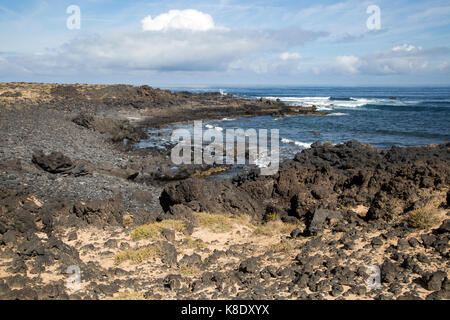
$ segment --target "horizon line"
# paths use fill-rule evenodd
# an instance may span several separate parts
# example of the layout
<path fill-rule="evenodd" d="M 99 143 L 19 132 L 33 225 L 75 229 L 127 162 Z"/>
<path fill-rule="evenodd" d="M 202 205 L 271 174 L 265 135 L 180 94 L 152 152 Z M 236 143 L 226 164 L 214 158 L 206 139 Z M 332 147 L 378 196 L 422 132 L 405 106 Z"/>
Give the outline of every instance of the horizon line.
<path fill-rule="evenodd" d="M 282 87 L 293 88 L 309 88 L 307 87 L 316 88 L 391 88 L 450 88 L 450 84 L 423 84 L 393 85 L 389 84 L 385 85 L 372 84 L 350 85 L 326 84 L 301 84 L 297 85 L 293 84 L 256 84 L 252 83 L 244 84 L 241 83 L 237 84 L 224 83 L 220 84 L 177 84 L 157 83 L 153 84 L 149 83 L 125 83 L 113 82 L 109 83 L 103 82 L 59 82 L 29 81 L 2 81 L 0 84 L 18 83 L 31 84 L 48 84 L 71 85 L 119 85 L 142 86 L 147 85 L 154 88 L 221 88 L 219 87 L 228 88 L 278 88 Z"/>

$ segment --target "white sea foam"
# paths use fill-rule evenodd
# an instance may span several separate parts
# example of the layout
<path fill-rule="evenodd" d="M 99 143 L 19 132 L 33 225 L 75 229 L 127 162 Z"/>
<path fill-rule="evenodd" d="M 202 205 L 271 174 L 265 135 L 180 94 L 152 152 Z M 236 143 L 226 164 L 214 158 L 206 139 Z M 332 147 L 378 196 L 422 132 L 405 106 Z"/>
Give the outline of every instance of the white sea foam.
<path fill-rule="evenodd" d="M 345 113 L 337 112 L 335 113 L 331 113 L 327 115 L 329 116 L 346 116 L 349 114 Z"/>
<path fill-rule="evenodd" d="M 223 128 L 218 126 L 214 126 L 209 124 L 207 124 L 204 126 L 208 129 L 214 129 L 214 130 L 222 132 L 223 130 Z"/>
<path fill-rule="evenodd" d="M 274 100 L 279 99 L 284 102 L 291 105 L 311 106 L 315 106 L 319 110 L 323 111 L 327 111 L 334 110 L 334 108 L 358 108 L 364 106 L 368 104 L 386 104 L 387 102 L 391 104 L 398 104 L 399 100 L 381 99 L 357 98 L 351 97 L 347 100 L 332 99 L 331 97 L 273 97 L 266 97 L 266 99 Z"/>
<path fill-rule="evenodd" d="M 264 168 L 268 167 L 269 163 L 270 163 L 270 159 L 267 157 L 260 157 L 255 160 L 255 165 L 260 168 Z"/>
<path fill-rule="evenodd" d="M 309 148 L 311 147 L 312 143 L 308 143 L 297 141 L 295 141 L 294 144 L 301 147 L 305 148 Z"/>
<path fill-rule="evenodd" d="M 281 141 L 282 143 L 291 144 L 305 148 L 310 148 L 312 144 L 313 143 L 309 143 L 298 141 L 297 141 L 285 138 L 282 138 Z"/>

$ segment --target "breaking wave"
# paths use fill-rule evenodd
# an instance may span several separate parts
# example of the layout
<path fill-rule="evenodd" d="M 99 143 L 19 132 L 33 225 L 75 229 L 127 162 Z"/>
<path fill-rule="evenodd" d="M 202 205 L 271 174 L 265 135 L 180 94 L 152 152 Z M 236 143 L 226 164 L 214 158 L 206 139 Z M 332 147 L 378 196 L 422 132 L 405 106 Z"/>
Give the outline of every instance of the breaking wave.
<path fill-rule="evenodd" d="M 282 143 L 291 144 L 301 147 L 306 148 L 310 148 L 312 144 L 313 143 L 309 143 L 298 141 L 293 140 L 285 138 L 282 138 L 281 141 Z"/>

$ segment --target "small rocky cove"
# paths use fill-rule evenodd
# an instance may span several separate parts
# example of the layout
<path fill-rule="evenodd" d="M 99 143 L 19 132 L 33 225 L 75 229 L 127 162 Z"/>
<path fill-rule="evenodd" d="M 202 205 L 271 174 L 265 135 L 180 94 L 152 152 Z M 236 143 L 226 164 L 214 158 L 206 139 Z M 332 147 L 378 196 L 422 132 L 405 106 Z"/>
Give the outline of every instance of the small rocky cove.
<path fill-rule="evenodd" d="M 250 100 L 218 93 L 171 92 L 144 86 L 110 85 L 72 85 L 21 83 L 2 83 L 0 90 L 0 299 L 360 299 L 450 299 L 449 251 L 450 223 L 450 143 L 382 150 L 353 140 L 336 145 L 320 141 L 281 163 L 278 173 L 264 177 L 256 167 L 243 171 L 230 178 L 216 180 L 207 178 L 230 168 L 204 165 L 181 165 L 174 171 L 169 148 L 135 148 L 136 144 L 170 124 L 195 120 L 261 116 L 283 117 L 292 116 L 327 115 L 316 108 L 288 105 L 276 100 Z M 80 281 L 75 289 L 68 283 L 74 265 L 80 273 Z M 369 270 L 376 270 L 375 287 L 367 283 L 373 275 Z"/>

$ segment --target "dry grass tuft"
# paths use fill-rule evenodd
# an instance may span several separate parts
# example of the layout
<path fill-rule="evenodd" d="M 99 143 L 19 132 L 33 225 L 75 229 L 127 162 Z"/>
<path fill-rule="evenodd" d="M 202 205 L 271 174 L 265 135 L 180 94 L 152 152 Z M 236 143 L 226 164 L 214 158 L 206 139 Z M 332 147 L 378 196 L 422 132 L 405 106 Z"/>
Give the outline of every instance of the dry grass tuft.
<path fill-rule="evenodd" d="M 195 266 L 183 266 L 179 269 L 179 273 L 183 276 L 187 276 L 190 277 L 200 275 L 202 272 L 203 271 L 199 268 Z"/>
<path fill-rule="evenodd" d="M 266 213 L 264 216 L 264 221 L 268 222 L 272 221 L 276 221 L 280 220 L 280 218 L 278 214 L 273 212 L 269 212 L 271 213 Z"/>
<path fill-rule="evenodd" d="M 127 214 L 128 215 L 124 215 L 122 219 L 123 225 L 127 228 L 131 227 L 133 223 L 133 221 L 132 216 Z"/>
<path fill-rule="evenodd" d="M 269 250 L 276 253 L 288 253 L 294 249 L 295 247 L 295 243 L 291 240 L 286 239 L 282 239 L 279 243 L 274 244 L 269 247 Z"/>
<path fill-rule="evenodd" d="M 137 227 L 133 232 L 131 236 L 133 240 L 147 239 L 147 238 L 156 240 L 161 239 L 161 231 L 164 229 L 170 229 L 176 232 L 183 232 L 187 229 L 185 223 L 181 220 L 173 220 L 169 219 L 144 225 Z"/>
<path fill-rule="evenodd" d="M 161 248 L 159 244 L 155 244 L 153 245 L 134 250 L 131 249 L 123 251 L 117 254 L 114 259 L 114 263 L 117 265 L 125 261 L 130 261 L 134 264 L 138 263 L 154 258 L 161 257 L 163 253 Z"/>
<path fill-rule="evenodd" d="M 201 226 L 207 228 L 211 231 L 219 233 L 225 233 L 231 231 L 235 225 L 243 225 L 248 227 L 252 227 L 249 222 L 249 217 L 245 215 L 238 216 L 234 215 L 220 214 L 211 214 L 201 212 L 203 213 L 194 213 L 198 220 Z"/>
<path fill-rule="evenodd" d="M 192 239 L 191 237 L 187 237 L 183 239 L 181 246 L 184 249 L 202 249 L 207 248 L 207 244 L 203 241 L 200 239 Z"/>
<path fill-rule="evenodd" d="M 291 231 L 297 227 L 299 226 L 297 224 L 283 223 L 282 221 L 278 220 L 276 221 L 271 221 L 266 223 L 259 226 L 254 229 L 253 234 L 259 236 L 268 236 L 268 237 L 276 235 L 289 235 Z"/>
<path fill-rule="evenodd" d="M 437 212 L 434 210 L 421 209 L 417 209 L 410 212 L 409 213 L 407 219 L 408 222 L 411 227 L 419 229 L 427 229 L 431 228 L 434 224 L 438 222 L 438 219 Z"/>

